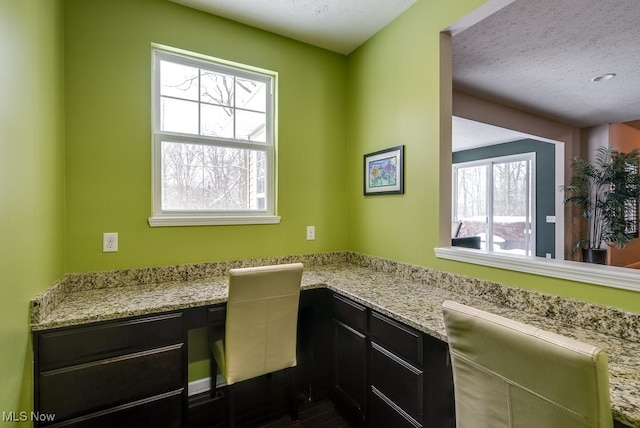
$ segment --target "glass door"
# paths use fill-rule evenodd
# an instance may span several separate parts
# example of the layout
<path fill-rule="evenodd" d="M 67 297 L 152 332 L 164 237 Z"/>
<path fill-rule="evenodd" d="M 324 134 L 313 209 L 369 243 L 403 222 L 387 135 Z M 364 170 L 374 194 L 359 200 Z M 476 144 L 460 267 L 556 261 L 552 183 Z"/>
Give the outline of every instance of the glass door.
<path fill-rule="evenodd" d="M 535 254 L 534 187 L 534 171 L 535 153 L 529 153 L 520 155 L 508 156 L 454 165 L 454 194 L 453 203 L 454 237 L 480 237 L 481 249 L 496 252 L 529 255 Z"/>
<path fill-rule="evenodd" d="M 467 166 L 462 166 L 458 167 L 454 164 L 454 209 L 453 218 L 455 225 L 455 230 L 453 238 L 463 238 L 480 237 L 480 249 L 487 249 L 488 224 L 487 220 L 489 216 L 488 209 L 488 189 L 487 187 L 489 170 L 487 164 L 470 164 Z"/>
<path fill-rule="evenodd" d="M 532 167 L 533 159 L 528 158 L 492 163 L 492 203 L 490 229 L 492 240 L 492 249 L 497 252 L 502 252 L 526 255 L 533 255 L 534 238 L 532 216 Z"/>

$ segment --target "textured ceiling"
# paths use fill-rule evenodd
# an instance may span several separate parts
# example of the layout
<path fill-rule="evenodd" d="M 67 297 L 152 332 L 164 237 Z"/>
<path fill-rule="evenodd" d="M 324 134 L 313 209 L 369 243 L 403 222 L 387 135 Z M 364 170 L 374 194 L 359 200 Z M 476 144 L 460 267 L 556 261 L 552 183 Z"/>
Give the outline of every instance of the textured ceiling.
<path fill-rule="evenodd" d="M 521 140 L 530 138 L 545 141 L 538 137 L 515 131 L 502 128 L 458 117 L 452 117 L 452 133 L 453 137 L 452 144 L 453 144 L 452 151 L 458 151 L 471 149 L 486 146 Z"/>
<path fill-rule="evenodd" d="M 453 80 L 456 89 L 581 127 L 640 119 L 640 0 L 516 0 L 495 13 L 453 37 Z M 606 73 L 616 73 L 616 77 L 608 81 L 590 82 L 591 78 Z"/>
<path fill-rule="evenodd" d="M 171 1 L 278 34 L 343 54 L 350 53 L 412 5 L 417 0 L 171 0 Z"/>
<path fill-rule="evenodd" d="M 488 0 L 483 11 L 460 21 L 460 25 L 453 24 L 453 76 L 455 89 L 580 127 L 640 120 L 640 0 Z M 169 0 L 197 9 L 347 55 L 412 5 L 417 0 Z M 470 145 L 487 144 L 471 141 L 471 135 L 479 133 L 477 123 L 458 123 L 453 129 L 467 135 L 464 139 Z M 605 73 L 617 73 L 614 79 L 591 83 L 591 78 Z M 495 129 L 485 129 L 481 135 L 494 135 L 501 142 L 509 138 Z M 497 10 L 496 12 L 465 29 L 478 15 Z"/>

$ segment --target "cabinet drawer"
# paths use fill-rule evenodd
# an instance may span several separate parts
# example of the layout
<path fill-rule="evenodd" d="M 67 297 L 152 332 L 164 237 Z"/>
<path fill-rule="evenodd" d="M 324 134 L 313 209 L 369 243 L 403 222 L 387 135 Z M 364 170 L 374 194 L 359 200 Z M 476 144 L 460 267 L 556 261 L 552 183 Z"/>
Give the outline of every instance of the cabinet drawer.
<path fill-rule="evenodd" d="M 182 391 L 178 390 L 169 393 L 110 409 L 47 426 L 51 428 L 65 427 L 82 428 L 92 428 L 96 427 L 109 428 L 137 428 L 147 426 L 173 428 L 180 428 L 182 424 Z"/>
<path fill-rule="evenodd" d="M 104 409 L 183 388 L 183 343 L 118 357 L 42 372 L 39 378 L 39 412 L 48 414 L 55 413 L 57 421 Z"/>
<path fill-rule="evenodd" d="M 362 333 L 366 331 L 366 320 L 367 316 L 366 307 L 365 307 L 346 298 L 334 294 L 332 300 L 332 312 L 334 319 L 335 319 L 356 330 Z"/>
<path fill-rule="evenodd" d="M 372 388 L 371 397 L 371 428 L 387 428 L 391 427 L 398 428 L 420 428 L 423 426 L 400 409 L 379 391 L 375 388 Z"/>
<path fill-rule="evenodd" d="M 391 401 L 417 421 L 422 421 L 423 415 L 423 388 L 424 380 L 422 371 L 414 367 L 405 361 L 374 343 L 371 343 L 371 385 L 386 396 Z"/>
<path fill-rule="evenodd" d="M 123 355 L 129 353 L 183 342 L 183 321 L 181 312 L 114 322 L 110 322 L 41 333 L 37 335 L 40 371 L 45 371 L 67 366 Z"/>
<path fill-rule="evenodd" d="M 372 340 L 380 344 L 387 349 L 413 364 L 421 367 L 423 364 L 423 344 L 421 332 L 376 312 L 372 311 L 370 319 L 370 331 Z"/>
<path fill-rule="evenodd" d="M 209 307 L 207 311 L 207 324 L 218 324 L 225 323 L 226 317 L 226 305 L 218 305 L 220 306 Z"/>

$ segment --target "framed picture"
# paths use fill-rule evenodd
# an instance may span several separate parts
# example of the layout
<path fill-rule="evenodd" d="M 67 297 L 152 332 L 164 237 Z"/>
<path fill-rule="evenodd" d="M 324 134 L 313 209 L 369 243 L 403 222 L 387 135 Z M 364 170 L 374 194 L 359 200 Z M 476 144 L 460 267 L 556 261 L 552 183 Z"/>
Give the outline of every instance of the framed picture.
<path fill-rule="evenodd" d="M 399 194 L 404 194 L 404 146 L 402 145 L 363 155 L 364 157 L 364 195 Z"/>

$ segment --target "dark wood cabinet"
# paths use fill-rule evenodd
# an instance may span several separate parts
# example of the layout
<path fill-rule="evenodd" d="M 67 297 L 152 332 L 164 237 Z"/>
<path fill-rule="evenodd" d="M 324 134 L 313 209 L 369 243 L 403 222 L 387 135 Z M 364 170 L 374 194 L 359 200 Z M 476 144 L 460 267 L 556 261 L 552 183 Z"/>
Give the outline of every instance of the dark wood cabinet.
<path fill-rule="evenodd" d="M 338 322 L 335 322 L 334 329 L 334 385 L 336 397 L 346 407 L 352 416 L 359 420 L 364 420 L 366 413 L 366 336 Z"/>
<path fill-rule="evenodd" d="M 393 408 L 398 408 L 408 415 L 420 426 L 423 419 L 423 391 L 424 379 L 422 369 L 413 366 L 387 350 L 372 342 L 371 347 L 371 393 L 377 391 L 390 401 Z"/>
<path fill-rule="evenodd" d="M 424 427 L 455 428 L 453 382 L 447 344 L 400 322 L 339 295 L 334 295 L 332 303 L 334 336 L 334 387 L 337 404 L 349 413 L 358 415 L 364 426 L 379 428 L 398 427 L 417 428 Z"/>
<path fill-rule="evenodd" d="M 56 414 L 55 421 L 35 423 L 36 427 L 129 427 L 150 426 L 177 427 L 188 426 L 189 401 L 187 395 L 187 331 L 191 328 L 224 326 L 225 304 L 184 309 L 179 311 L 34 332 L 34 410 L 42 414 Z M 324 288 L 307 290 L 301 294 L 298 328 L 298 363 L 296 378 L 299 393 L 310 400 L 321 400 L 330 396 L 354 426 L 389 428 L 455 427 L 453 384 L 447 344 L 350 299 Z"/>
<path fill-rule="evenodd" d="M 333 332 L 329 307 L 331 303 L 331 293 L 324 287 L 302 291 L 300 299 L 298 322 L 297 353 L 297 363 L 296 376 L 299 394 L 303 394 L 305 399 L 309 401 L 320 401 L 331 397 L 332 385 L 331 373 Z"/>
<path fill-rule="evenodd" d="M 334 320 L 348 326 L 354 330 L 361 333 L 366 333 L 367 326 L 368 312 L 366 307 L 342 296 L 333 293 L 331 304 L 332 315 Z"/>
<path fill-rule="evenodd" d="M 333 295 L 331 304 L 333 317 L 332 323 L 333 327 L 333 398 L 343 409 L 355 424 L 364 426 L 367 412 L 367 375 L 368 371 L 367 356 L 367 344 L 366 327 L 367 311 L 365 307 L 337 295 Z"/>
<path fill-rule="evenodd" d="M 160 414 L 163 426 L 181 426 L 183 418 L 183 404 L 186 400 L 185 382 L 186 376 L 186 359 L 185 330 L 183 326 L 183 312 L 177 312 L 146 317 L 142 317 L 39 332 L 34 332 L 35 372 L 35 409 L 43 414 L 56 415 L 52 426 L 134 426 L 131 421 L 152 419 Z"/>
<path fill-rule="evenodd" d="M 396 355 L 414 365 L 419 366 L 423 366 L 423 334 L 420 332 L 393 319 L 374 311 L 371 311 L 370 322 L 371 341 L 380 345 L 380 346 L 389 350 Z"/>
<path fill-rule="evenodd" d="M 149 427 L 180 428 L 183 420 L 177 416 L 181 414 L 183 398 L 181 391 L 174 391 L 112 408 L 107 411 L 85 415 L 48 426 L 47 428 L 69 427 L 80 428 L 130 428 Z"/>
<path fill-rule="evenodd" d="M 448 344 L 441 340 L 423 333 L 424 347 L 424 358 L 425 394 L 424 398 L 425 408 L 425 414 L 424 427 L 456 428 L 455 417 L 454 392 L 453 377 L 449 353 Z"/>
<path fill-rule="evenodd" d="M 419 424 L 399 407 L 398 407 L 387 397 L 374 387 L 372 387 L 371 396 L 371 403 L 370 426 L 373 428 L 418 428 L 422 425 Z"/>
<path fill-rule="evenodd" d="M 378 402 L 376 411 L 381 417 L 372 417 L 372 426 L 384 426 L 382 416 L 393 417 L 402 421 L 402 425 L 419 427 L 423 426 L 424 412 L 424 378 L 422 366 L 423 355 L 422 338 L 422 333 L 372 310 L 370 318 L 371 345 L 371 385 L 370 394 L 371 400 Z"/>

